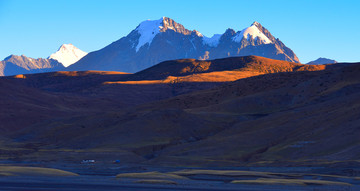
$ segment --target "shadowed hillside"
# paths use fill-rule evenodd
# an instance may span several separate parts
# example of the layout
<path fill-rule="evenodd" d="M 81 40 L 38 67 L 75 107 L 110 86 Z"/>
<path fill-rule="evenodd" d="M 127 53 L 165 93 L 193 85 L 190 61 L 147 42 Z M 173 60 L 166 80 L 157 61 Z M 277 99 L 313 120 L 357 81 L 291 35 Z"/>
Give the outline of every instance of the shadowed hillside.
<path fill-rule="evenodd" d="M 215 164 L 219 161 L 233 165 L 239 164 L 276 165 L 292 164 L 301 165 L 328 165 L 336 163 L 341 163 L 345 164 L 355 162 L 360 155 L 357 138 L 360 134 L 358 130 L 360 106 L 358 99 L 360 95 L 359 86 L 360 79 L 357 75 L 360 71 L 359 64 L 338 69 L 331 69 L 319 72 L 311 72 L 284 74 L 274 74 L 245 79 L 214 89 L 181 96 L 162 102 L 160 106 L 183 108 L 190 113 L 214 116 L 223 115 L 234 116 L 240 120 L 229 128 L 215 135 L 194 143 L 183 144 L 162 151 L 162 155 L 154 161 L 169 161 L 182 162 L 183 156 L 188 159 L 186 163 L 190 165 L 199 162 L 211 164 Z M 251 86 L 247 84 L 256 84 L 257 86 Z"/>
<path fill-rule="evenodd" d="M 356 163 L 360 155 L 357 142 L 360 111 L 359 97 L 360 93 L 360 64 L 345 64 L 310 66 L 255 57 L 243 57 L 206 62 L 193 60 L 182 60 L 162 63 L 147 70 L 134 74 L 99 72 L 61 72 L 0 78 L 1 85 L 8 90 L 2 94 L 3 122 L 3 150 L 7 152 L 11 148 L 18 148 L 18 152 L 8 152 L 2 158 L 41 161 L 65 160 L 69 162 L 91 157 L 106 162 L 119 158 L 126 162 L 136 162 L 167 165 L 211 166 L 234 165 L 323 165 Z M 125 82 L 131 79 L 148 80 L 169 78 L 162 72 L 167 70 L 169 75 L 184 77 L 198 73 L 202 74 L 227 71 L 259 72 L 254 76 L 227 83 L 191 82 L 135 84 L 111 84 L 107 82 Z M 156 67 L 160 67 L 156 71 L 150 72 Z M 21 87 L 24 92 L 15 90 Z"/>

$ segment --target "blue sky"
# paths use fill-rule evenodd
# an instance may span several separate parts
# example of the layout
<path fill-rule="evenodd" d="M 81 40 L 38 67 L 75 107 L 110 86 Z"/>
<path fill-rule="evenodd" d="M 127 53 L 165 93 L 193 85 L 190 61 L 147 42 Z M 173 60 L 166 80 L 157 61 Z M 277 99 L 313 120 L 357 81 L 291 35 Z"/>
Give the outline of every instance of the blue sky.
<path fill-rule="evenodd" d="M 0 61 L 11 54 L 24 55 L 35 58 L 48 56 L 59 48 L 61 44 L 70 43 L 87 52 L 98 50 L 128 34 L 142 21 L 149 19 L 154 20 L 166 15 L 191 30 L 195 29 L 207 36 L 211 36 L 217 33 L 222 33 L 228 28 L 232 28 L 237 31 L 249 26 L 254 21 L 258 21 L 276 37 L 281 40 L 296 53 L 302 63 L 321 57 L 325 57 L 348 62 L 360 62 L 360 16 L 358 12 L 360 7 L 360 0 L 341 0 L 337 1 L 325 0 L 232 0 L 207 1 L 203 0 L 184 0 L 180 1 L 160 0 L 146 1 L 126 0 L 64 0 L 60 1 L 20 0 L 0 0 Z"/>

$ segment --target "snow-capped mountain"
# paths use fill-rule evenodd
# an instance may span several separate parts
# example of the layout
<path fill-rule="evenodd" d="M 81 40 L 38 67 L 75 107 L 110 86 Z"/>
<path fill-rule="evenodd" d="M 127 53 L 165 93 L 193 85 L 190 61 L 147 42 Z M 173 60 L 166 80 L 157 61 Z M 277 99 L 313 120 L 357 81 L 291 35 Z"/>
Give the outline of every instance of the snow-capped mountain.
<path fill-rule="evenodd" d="M 63 44 L 58 50 L 58 51 L 53 54 L 52 53 L 49 57 L 49 59 L 53 59 L 56 60 L 61 63 L 66 67 L 76 62 L 82 58 L 83 57 L 87 55 L 87 53 L 79 49 L 73 45 L 71 44 Z"/>
<path fill-rule="evenodd" d="M 326 58 L 323 58 L 321 57 L 313 61 L 308 62 L 307 64 L 311 65 L 315 65 L 328 64 L 337 63 L 337 61 L 335 60 L 330 59 Z"/>
<path fill-rule="evenodd" d="M 264 44 L 268 44 L 273 42 L 261 32 L 257 26 L 260 24 L 256 22 L 254 22 L 251 26 L 246 28 L 232 38 L 235 42 L 241 42 L 243 38 L 244 39 L 251 40 L 249 39 L 258 40 L 260 41 Z"/>
<path fill-rule="evenodd" d="M 195 30 L 188 30 L 182 25 L 167 17 L 163 17 L 158 20 L 149 20 L 141 22 L 137 27 L 126 36 L 97 51 L 91 52 L 83 58 L 74 64 L 68 67 L 67 70 L 101 70 L 131 72 L 136 72 L 152 66 L 160 62 L 167 60 L 186 58 L 205 59 L 212 59 L 238 56 L 255 55 L 269 58 L 294 62 L 300 62 L 292 50 L 287 47 L 278 39 L 271 35 L 271 33 L 259 23 L 255 22 L 249 27 L 237 32 L 232 29 L 228 29 L 222 34 L 217 34 L 211 37 L 207 37 Z"/>

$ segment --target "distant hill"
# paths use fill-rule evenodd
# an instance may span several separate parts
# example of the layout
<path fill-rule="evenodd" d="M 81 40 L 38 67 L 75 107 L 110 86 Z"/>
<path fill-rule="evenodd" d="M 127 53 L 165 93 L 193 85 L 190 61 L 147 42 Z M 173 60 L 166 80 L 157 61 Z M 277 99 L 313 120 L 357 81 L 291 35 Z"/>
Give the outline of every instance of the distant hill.
<path fill-rule="evenodd" d="M 317 65 L 326 64 L 330 64 L 337 63 L 337 61 L 331 59 L 323 58 L 321 58 L 321 57 L 313 61 L 311 61 L 305 64 L 312 65 Z"/>
<path fill-rule="evenodd" d="M 221 59 L 209 60 L 202 60 L 188 59 L 172 60 L 163 62 L 129 76 L 128 80 L 162 80 L 173 77 L 177 77 L 178 80 L 195 81 L 232 81 L 236 80 L 236 74 L 238 79 L 262 74 L 298 71 L 310 71 L 323 69 L 323 67 L 305 65 L 298 63 L 277 60 L 256 56 L 245 56 L 243 57 L 233 57 Z"/>

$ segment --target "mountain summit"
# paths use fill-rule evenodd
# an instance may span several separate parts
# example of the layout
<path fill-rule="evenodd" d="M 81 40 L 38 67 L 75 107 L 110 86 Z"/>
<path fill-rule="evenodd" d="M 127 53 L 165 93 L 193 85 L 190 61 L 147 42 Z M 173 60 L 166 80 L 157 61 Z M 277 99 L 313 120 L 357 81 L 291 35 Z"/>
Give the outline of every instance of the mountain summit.
<path fill-rule="evenodd" d="M 71 44 L 63 44 L 58 50 L 58 51 L 53 54 L 52 53 L 49 57 L 49 59 L 53 59 L 56 60 L 61 63 L 66 67 L 78 61 L 79 60 L 83 57 L 87 55 L 87 53 L 79 49 L 73 45 Z"/>
<path fill-rule="evenodd" d="M 216 34 L 211 37 L 207 37 L 195 30 L 188 30 L 182 25 L 167 17 L 163 17 L 157 20 L 147 20 L 142 22 L 132 31 L 128 35 L 97 51 L 92 52 L 76 63 L 68 67 L 68 70 L 100 70 L 130 72 L 136 72 L 152 66 L 163 61 L 176 59 L 191 58 L 204 60 L 228 57 L 254 55 L 280 60 L 295 62 L 300 62 L 292 50 L 287 47 L 278 39 L 271 35 L 271 33 L 259 23 L 255 22 L 249 27 L 237 32 L 232 29 L 228 29 L 222 34 Z"/>
<path fill-rule="evenodd" d="M 258 29 L 263 29 L 259 26 L 261 26 L 258 22 L 254 22 L 250 27 L 246 28 L 236 35 L 233 39 L 233 40 L 237 42 L 241 42 L 241 40 L 245 38 L 246 39 L 249 41 L 249 39 L 252 39 L 256 41 L 259 40 L 261 43 L 266 44 L 275 43 L 271 40 L 261 31 Z"/>
<path fill-rule="evenodd" d="M 161 19 L 157 20 L 150 20 L 144 21 L 138 25 L 134 31 L 131 33 L 136 33 L 140 34 L 137 45 L 136 46 L 136 53 L 140 48 L 146 44 L 151 44 L 151 43 L 155 36 L 161 32 L 165 32 L 169 30 L 185 35 L 189 35 L 193 32 L 199 36 L 202 34 L 198 33 L 195 33 L 198 31 L 191 31 L 187 29 L 182 25 L 167 17 L 162 17 Z"/>

